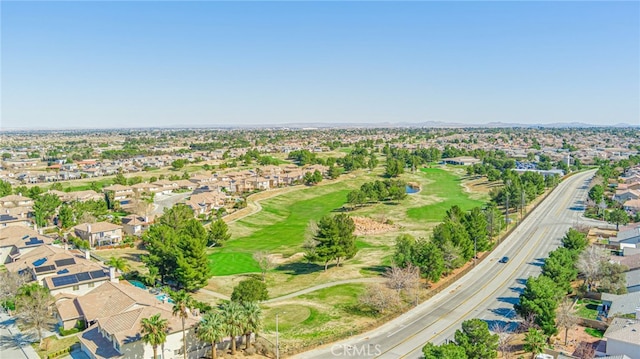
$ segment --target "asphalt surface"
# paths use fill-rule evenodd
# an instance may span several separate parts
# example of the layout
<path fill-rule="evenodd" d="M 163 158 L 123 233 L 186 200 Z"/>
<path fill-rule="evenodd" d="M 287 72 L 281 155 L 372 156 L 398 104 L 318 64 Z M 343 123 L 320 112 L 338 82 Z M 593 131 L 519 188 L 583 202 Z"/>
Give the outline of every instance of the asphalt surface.
<path fill-rule="evenodd" d="M 32 336 L 21 333 L 16 324 L 14 318 L 3 312 L 0 315 L 0 359 L 20 359 L 24 358 L 31 359 L 38 359 L 39 357 L 29 343 L 35 340 Z"/>
<path fill-rule="evenodd" d="M 594 170 L 573 175 L 561 183 L 523 222 L 520 226 L 484 260 L 466 275 L 443 291 L 412 310 L 372 331 L 304 353 L 298 354 L 295 358 L 327 358 L 331 357 L 360 358 L 421 358 L 421 348 L 427 342 L 439 344 L 453 338 L 455 331 L 460 328 L 462 322 L 472 318 L 479 318 L 488 322 L 490 329 L 497 325 L 515 326 L 517 320 L 513 309 L 528 277 L 539 274 L 544 260 L 548 253 L 560 245 L 560 240 L 570 227 L 578 223 L 587 194 L 589 181 L 595 172 Z M 498 263 L 504 255 L 511 259 L 506 263 Z"/>

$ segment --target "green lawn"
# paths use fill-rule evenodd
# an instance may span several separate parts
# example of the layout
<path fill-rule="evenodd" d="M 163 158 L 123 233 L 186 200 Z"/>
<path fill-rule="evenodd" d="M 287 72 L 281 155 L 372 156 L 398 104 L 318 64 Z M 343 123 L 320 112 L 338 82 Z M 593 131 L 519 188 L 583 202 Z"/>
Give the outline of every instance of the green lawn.
<path fill-rule="evenodd" d="M 436 196 L 440 201 L 432 204 L 407 210 L 407 216 L 411 219 L 430 222 L 441 222 L 446 211 L 453 205 L 457 205 L 464 211 L 468 210 L 474 207 L 484 205 L 483 201 L 471 199 L 469 195 L 461 185 L 461 178 L 450 172 L 439 168 L 422 168 L 421 172 L 427 180 L 433 181 L 422 188 L 420 193 L 415 194 L 421 196 Z"/>
<path fill-rule="evenodd" d="M 254 272 L 258 271 L 257 263 L 252 259 L 252 253 L 261 250 L 291 255 L 302 250 L 301 245 L 304 241 L 304 234 L 310 221 L 317 220 L 343 205 L 348 191 L 343 183 L 336 183 L 331 185 L 309 188 L 273 198 L 261 202 L 263 210 L 258 214 L 250 216 L 230 225 L 230 233 L 245 233 L 245 235 L 231 240 L 219 248 L 214 248 L 210 256 L 212 272 L 215 276 Z"/>
<path fill-rule="evenodd" d="M 597 312 L 598 305 L 602 303 L 596 300 L 586 299 L 581 299 L 577 301 L 575 307 L 575 311 L 577 316 L 588 319 L 593 319 L 593 320 L 597 319 L 598 310 Z"/>
<path fill-rule="evenodd" d="M 591 328 L 585 328 L 585 332 L 594 337 L 598 338 L 602 338 L 604 334 L 604 331 L 602 330 Z"/>

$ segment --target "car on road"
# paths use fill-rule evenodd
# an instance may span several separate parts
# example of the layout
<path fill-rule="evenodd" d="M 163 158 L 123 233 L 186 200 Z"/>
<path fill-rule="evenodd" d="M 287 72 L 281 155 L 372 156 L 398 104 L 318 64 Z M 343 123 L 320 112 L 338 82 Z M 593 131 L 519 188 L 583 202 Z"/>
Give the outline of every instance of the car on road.
<path fill-rule="evenodd" d="M 509 257 L 505 256 L 503 257 L 498 261 L 501 263 L 507 263 L 509 261 Z"/>

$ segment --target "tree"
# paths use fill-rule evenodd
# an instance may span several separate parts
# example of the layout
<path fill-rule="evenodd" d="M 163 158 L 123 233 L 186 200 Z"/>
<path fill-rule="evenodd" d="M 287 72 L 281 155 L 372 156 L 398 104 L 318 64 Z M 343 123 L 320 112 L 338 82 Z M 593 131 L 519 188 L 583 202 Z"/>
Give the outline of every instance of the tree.
<path fill-rule="evenodd" d="M 63 229 L 67 229 L 73 226 L 74 224 L 73 212 L 72 208 L 68 205 L 63 203 L 59 210 L 58 216 L 60 227 Z"/>
<path fill-rule="evenodd" d="M 328 263 L 335 259 L 339 267 L 341 259 L 350 259 L 357 253 L 357 249 L 355 245 L 355 237 L 353 233 L 355 229 L 355 225 L 352 219 L 345 214 L 340 214 L 333 216 L 323 216 L 318 223 L 318 230 L 314 238 L 317 242 L 314 255 L 317 260 L 324 262 L 326 271 L 328 267 Z"/>
<path fill-rule="evenodd" d="M 600 274 L 598 290 L 601 292 L 619 294 L 623 294 L 627 292 L 627 281 L 625 272 L 629 269 L 627 267 L 618 263 L 612 263 L 606 260 L 601 262 L 600 263 Z"/>
<path fill-rule="evenodd" d="M 174 294 L 171 298 L 174 302 L 173 311 L 172 309 L 173 316 L 177 316 L 180 317 L 182 326 L 183 346 L 183 353 L 184 359 L 188 358 L 187 357 L 185 323 L 185 321 L 189 316 L 190 309 L 192 308 L 194 303 L 193 299 L 190 294 L 189 294 L 182 289 Z"/>
<path fill-rule="evenodd" d="M 231 354 L 235 356 L 236 350 L 236 340 L 237 336 L 242 334 L 243 318 L 241 305 L 236 302 L 232 301 L 231 302 L 227 302 L 222 305 L 222 316 L 226 333 L 230 336 L 231 340 Z"/>
<path fill-rule="evenodd" d="M 142 339 L 146 344 L 150 344 L 153 348 L 153 357 L 157 359 L 157 350 L 158 346 L 162 346 L 166 342 L 168 327 L 168 320 L 160 317 L 160 313 L 147 318 L 143 318 L 141 321 L 141 327 Z"/>
<path fill-rule="evenodd" d="M 237 286 L 233 290 L 231 297 L 232 301 L 241 303 L 262 301 L 268 299 L 268 293 L 266 285 L 263 281 L 253 278 L 249 278 L 239 282 Z"/>
<path fill-rule="evenodd" d="M 629 223 L 629 217 L 627 213 L 622 209 L 618 208 L 611 211 L 609 212 L 607 218 L 608 223 L 616 224 L 616 230 L 619 230 L 619 225 L 621 224 L 625 225 Z"/>
<path fill-rule="evenodd" d="M 574 252 L 566 248 L 561 247 L 551 252 L 550 252 L 542 267 L 542 273 L 553 280 L 557 285 L 567 293 L 571 293 L 571 282 L 576 279 L 578 272 L 575 266 L 575 256 Z"/>
<path fill-rule="evenodd" d="M 604 193 L 604 189 L 601 184 L 596 184 L 589 190 L 588 197 L 595 203 L 601 203 L 599 202 L 603 199 Z"/>
<path fill-rule="evenodd" d="M 3 197 L 11 194 L 12 192 L 12 187 L 10 183 L 6 181 L 2 180 L 0 180 L 0 197 Z"/>
<path fill-rule="evenodd" d="M 462 221 L 470 237 L 471 241 L 473 241 L 478 251 L 484 251 L 489 249 L 488 234 L 487 226 L 488 227 L 487 220 L 480 207 L 476 207 L 464 215 Z"/>
<path fill-rule="evenodd" d="M 345 170 L 341 167 L 335 166 L 330 166 L 328 170 L 328 175 L 330 179 L 335 179 L 339 177 L 344 171 Z"/>
<path fill-rule="evenodd" d="M 546 348 L 547 337 L 543 331 L 534 328 L 530 328 L 526 334 L 524 340 L 524 350 L 532 353 L 532 358 L 534 358 L 539 354 L 543 353 L 545 346 Z"/>
<path fill-rule="evenodd" d="M 27 327 L 36 328 L 41 346 L 43 338 L 42 330 L 47 328 L 55 322 L 51 310 L 54 300 L 48 289 L 36 283 L 23 286 L 19 290 L 16 302 L 16 307 L 19 317 Z"/>
<path fill-rule="evenodd" d="M 275 266 L 275 262 L 273 261 L 272 257 L 268 252 L 264 251 L 258 251 L 253 254 L 253 258 L 258 264 L 260 268 L 262 276 L 263 283 L 266 279 L 266 273 L 270 270 Z"/>
<path fill-rule="evenodd" d="M 413 262 L 413 255 L 414 247 L 416 242 L 414 237 L 408 234 L 401 234 L 396 240 L 395 246 L 395 250 L 393 258 L 393 263 L 397 266 L 401 267 L 405 267 Z"/>
<path fill-rule="evenodd" d="M 211 343 L 212 357 L 213 359 L 217 358 L 217 353 L 216 346 L 224 337 L 225 333 L 224 326 L 224 322 L 220 314 L 214 311 L 208 311 L 202 318 L 199 324 L 198 323 L 197 335 L 200 340 Z"/>
<path fill-rule="evenodd" d="M 562 239 L 562 246 L 572 251 L 577 251 L 579 252 L 586 248 L 588 244 L 588 240 L 586 234 L 582 233 L 578 231 L 571 227 Z"/>
<path fill-rule="evenodd" d="M 57 208 L 61 203 L 59 197 L 54 194 L 50 193 L 45 194 L 40 196 L 35 199 L 33 209 L 35 217 L 36 224 L 40 227 L 48 226 L 47 225 L 49 221 L 54 215 Z"/>
<path fill-rule="evenodd" d="M 560 328 L 564 328 L 565 332 L 565 340 L 564 345 L 567 346 L 568 335 L 568 331 L 572 328 L 578 323 L 578 319 L 573 315 L 573 303 L 570 299 L 566 298 L 561 302 L 558 310 L 557 317 L 557 326 Z"/>
<path fill-rule="evenodd" d="M 466 353 L 464 348 L 455 344 L 456 343 L 448 343 L 437 346 L 432 343 L 427 343 L 422 349 L 424 359 L 467 359 L 468 357 Z"/>
<path fill-rule="evenodd" d="M 397 177 L 401 174 L 404 173 L 404 162 L 400 160 L 390 157 L 389 157 L 386 162 L 386 166 L 385 173 L 388 177 Z"/>
<path fill-rule="evenodd" d="M 162 216 L 158 218 L 158 224 L 163 224 L 168 226 L 174 229 L 178 229 L 182 227 L 188 220 L 194 218 L 194 214 L 190 207 L 184 204 L 177 204 L 169 208 L 165 208 Z"/>
<path fill-rule="evenodd" d="M 19 274 L 16 272 L 3 271 L 5 272 L 0 272 L 0 304 L 15 297 L 19 292 L 20 288 L 31 278 L 26 274 Z"/>
<path fill-rule="evenodd" d="M 543 330 L 546 335 L 552 335 L 556 333 L 557 329 L 555 325 L 556 311 L 558 301 L 561 296 L 561 291 L 553 280 L 543 274 L 538 277 L 529 277 L 524 290 L 519 299 L 519 303 L 514 305 L 515 310 L 520 316 L 525 317 L 531 315 L 535 315 L 535 323 Z"/>
<path fill-rule="evenodd" d="M 489 333 L 488 325 L 485 321 L 478 319 L 472 319 L 463 322 L 461 330 L 457 330 L 454 335 L 456 343 L 465 350 L 467 357 L 470 359 L 497 358 L 498 335 Z"/>
<path fill-rule="evenodd" d="M 177 159 L 172 162 L 171 165 L 174 170 L 178 170 L 182 169 L 185 165 L 186 164 L 186 160 L 184 159 Z"/>
<path fill-rule="evenodd" d="M 232 236 L 228 232 L 228 226 L 225 221 L 221 219 L 217 219 L 217 220 L 211 223 L 208 234 L 207 243 L 208 247 L 213 245 L 218 246 L 222 246 L 223 242 L 227 241 Z"/>
<path fill-rule="evenodd" d="M 395 289 L 400 295 L 402 291 L 409 290 L 416 291 L 420 284 L 420 273 L 418 268 L 410 263 L 403 268 L 394 265 L 385 272 L 386 284 L 390 289 Z"/>
<path fill-rule="evenodd" d="M 244 328 L 244 332 L 246 343 L 245 349 L 249 349 L 251 346 L 251 335 L 259 331 L 262 327 L 262 311 L 260 307 L 257 303 L 253 302 L 246 302 L 242 304 L 242 312 Z"/>
<path fill-rule="evenodd" d="M 124 176 L 123 174 L 119 173 L 115 176 L 114 180 L 114 184 L 125 185 L 127 185 L 127 180 Z"/>
<path fill-rule="evenodd" d="M 412 254 L 412 260 L 414 265 L 418 266 L 423 277 L 434 283 L 438 281 L 444 272 L 445 266 L 444 257 L 439 247 L 434 242 L 424 240 L 417 241 Z"/>
<path fill-rule="evenodd" d="M 502 358 L 508 359 L 510 356 L 512 347 L 512 343 L 515 339 L 515 335 L 509 328 L 509 324 L 505 323 L 503 324 L 496 324 L 492 327 L 492 331 L 498 336 L 498 345 L 497 349 L 501 352 Z"/>
<path fill-rule="evenodd" d="M 607 253 L 601 248 L 593 246 L 586 248 L 584 251 L 580 253 L 576 266 L 578 270 L 584 277 L 587 288 L 587 291 L 591 291 L 600 277 L 601 275 L 602 262 L 607 261 L 608 257 Z"/>
<path fill-rule="evenodd" d="M 127 271 L 129 268 L 127 261 L 123 258 L 121 257 L 117 258 L 113 256 L 107 261 L 107 263 L 106 264 L 111 267 L 113 267 L 122 273 Z"/>
<path fill-rule="evenodd" d="M 365 292 L 357 299 L 361 305 L 377 313 L 383 313 L 391 311 L 394 311 L 401 306 L 401 301 L 400 297 L 396 291 L 391 289 L 384 285 L 378 283 L 367 285 Z"/>

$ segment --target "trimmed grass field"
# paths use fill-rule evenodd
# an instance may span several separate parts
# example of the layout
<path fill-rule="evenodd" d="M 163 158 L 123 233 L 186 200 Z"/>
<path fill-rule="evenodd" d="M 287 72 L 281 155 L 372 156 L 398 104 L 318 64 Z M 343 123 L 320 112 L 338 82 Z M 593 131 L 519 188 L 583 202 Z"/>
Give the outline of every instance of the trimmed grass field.
<path fill-rule="evenodd" d="M 483 201 L 470 198 L 469 192 L 465 192 L 461 184 L 461 178 L 446 170 L 438 168 L 424 168 L 420 170 L 424 177 L 431 182 L 422 188 L 421 192 L 415 195 L 424 196 L 435 196 L 439 202 L 424 206 L 408 209 L 406 213 L 408 217 L 415 220 L 431 222 L 441 222 L 445 213 L 451 206 L 456 205 L 460 207 L 463 211 L 469 210 L 474 207 L 484 205 Z"/>
<path fill-rule="evenodd" d="M 577 316 L 588 319 L 593 319 L 593 320 L 597 319 L 598 311 L 597 309 L 599 304 L 601 304 L 601 301 L 594 300 L 590 299 L 579 299 L 576 304 L 574 308 Z"/>
<path fill-rule="evenodd" d="M 252 253 L 263 250 L 274 253 L 281 253 L 286 257 L 302 250 L 301 246 L 304 241 L 304 235 L 311 220 L 316 220 L 342 206 L 345 202 L 349 190 L 343 182 L 324 186 L 312 187 L 266 200 L 261 203 L 262 211 L 257 214 L 238 221 L 230 225 L 230 233 L 242 233 L 241 237 L 232 239 L 219 248 L 215 248 L 210 255 L 212 273 L 217 276 L 243 273 L 258 272 L 259 268 L 252 258 Z"/>

